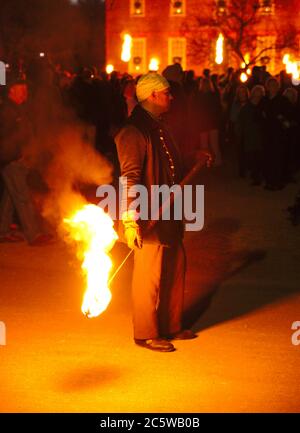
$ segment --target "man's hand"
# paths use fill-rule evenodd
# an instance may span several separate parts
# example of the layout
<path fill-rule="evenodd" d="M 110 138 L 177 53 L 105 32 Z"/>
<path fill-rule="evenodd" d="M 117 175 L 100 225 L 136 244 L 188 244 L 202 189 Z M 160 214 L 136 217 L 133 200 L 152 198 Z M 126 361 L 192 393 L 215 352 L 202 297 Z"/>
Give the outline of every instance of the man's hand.
<path fill-rule="evenodd" d="M 205 164 L 208 168 L 212 166 L 214 158 L 210 152 L 206 150 L 199 150 L 196 155 L 197 161 L 202 162 L 203 166 L 205 166 Z"/>
<path fill-rule="evenodd" d="M 142 239 L 140 228 L 137 222 L 136 221 L 136 216 L 135 212 L 131 211 L 127 212 L 123 212 L 125 213 L 122 215 L 122 219 L 124 226 L 124 233 L 127 244 L 130 249 L 138 248 L 141 249 L 143 244 Z"/>
<path fill-rule="evenodd" d="M 138 224 L 134 224 L 136 225 L 125 225 L 125 236 L 127 243 L 128 247 L 131 249 L 137 248 L 141 249 L 142 247 L 142 239 L 140 231 Z"/>

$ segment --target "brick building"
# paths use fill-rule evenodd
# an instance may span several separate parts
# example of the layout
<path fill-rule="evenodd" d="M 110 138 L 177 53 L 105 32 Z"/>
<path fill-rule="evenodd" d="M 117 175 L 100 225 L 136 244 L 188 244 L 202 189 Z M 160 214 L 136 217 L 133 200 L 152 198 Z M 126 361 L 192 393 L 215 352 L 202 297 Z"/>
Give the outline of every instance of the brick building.
<path fill-rule="evenodd" d="M 157 58 L 160 72 L 169 64 L 180 62 L 185 70 L 194 69 L 198 75 L 206 67 L 219 71 L 230 65 L 236 67 L 240 66 L 241 61 L 226 43 L 226 37 L 224 44 L 224 62 L 218 66 L 215 61 L 215 55 L 216 41 L 221 28 L 212 25 L 212 19 L 218 16 L 220 22 L 229 2 L 222 0 L 111 0 L 106 2 L 106 62 L 113 65 L 115 70 L 137 74 L 144 73 L 149 70 L 149 63 L 152 58 Z M 247 36 L 242 47 L 243 57 L 251 44 L 251 59 L 266 48 L 270 48 L 254 63 L 259 64 L 267 64 L 269 70 L 274 73 L 283 68 L 282 61 L 283 52 L 289 52 L 298 60 L 298 54 L 300 26 L 300 5 L 298 0 L 249 0 L 249 3 L 258 4 L 254 25 L 248 26 Z M 124 33 L 132 36 L 131 59 L 127 62 L 121 61 L 121 53 Z"/>

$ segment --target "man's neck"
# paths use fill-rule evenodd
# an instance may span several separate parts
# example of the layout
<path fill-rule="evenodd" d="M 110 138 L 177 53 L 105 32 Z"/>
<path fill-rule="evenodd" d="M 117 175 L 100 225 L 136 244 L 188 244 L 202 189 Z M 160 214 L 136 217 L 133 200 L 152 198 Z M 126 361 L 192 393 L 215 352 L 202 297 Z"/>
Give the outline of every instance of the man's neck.
<path fill-rule="evenodd" d="M 141 104 L 141 106 L 153 119 L 157 121 L 161 121 L 161 114 L 157 112 L 153 106 L 150 104 L 145 103 Z"/>

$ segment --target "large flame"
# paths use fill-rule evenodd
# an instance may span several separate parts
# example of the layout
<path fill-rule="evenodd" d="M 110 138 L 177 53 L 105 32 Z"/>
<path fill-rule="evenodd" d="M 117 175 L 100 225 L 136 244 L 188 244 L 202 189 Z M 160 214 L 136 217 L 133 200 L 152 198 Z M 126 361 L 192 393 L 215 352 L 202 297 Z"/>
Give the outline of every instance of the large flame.
<path fill-rule="evenodd" d="M 111 64 L 107 64 L 106 67 L 106 72 L 107 74 L 111 74 L 114 70 L 114 66 Z"/>
<path fill-rule="evenodd" d="M 122 51 L 121 56 L 121 60 L 125 62 L 129 62 L 131 58 L 132 39 L 132 37 L 128 34 L 124 34 L 123 39 Z"/>
<path fill-rule="evenodd" d="M 216 53 L 215 62 L 220 65 L 221 64 L 223 63 L 223 50 L 224 36 L 220 33 L 216 42 Z"/>
<path fill-rule="evenodd" d="M 293 84 L 299 84 L 300 73 L 299 72 L 298 66 L 298 62 L 294 61 L 291 60 L 289 54 L 285 54 L 283 57 L 282 61 L 286 68 L 286 71 L 287 73 L 292 75 L 292 78 Z"/>
<path fill-rule="evenodd" d="M 245 62 L 242 62 L 240 66 L 241 66 L 241 69 L 245 69 L 248 64 L 249 66 L 250 60 L 250 54 L 248 53 L 246 53 L 244 57 Z"/>
<path fill-rule="evenodd" d="M 108 280 L 110 271 L 112 267 L 112 262 L 108 254 L 115 243 L 118 237 L 113 227 L 113 222 L 109 215 L 104 212 L 102 208 L 91 204 L 85 204 L 78 210 L 73 213 L 70 217 L 63 220 L 65 227 L 69 233 L 70 237 L 77 242 L 78 252 L 78 258 L 83 261 L 81 266 L 86 279 L 86 289 L 83 300 L 81 311 L 89 318 L 98 316 L 106 309 L 111 299 L 111 293 L 108 286 Z"/>
<path fill-rule="evenodd" d="M 248 75 L 244 72 L 243 71 L 240 75 L 240 80 L 243 84 L 244 83 L 248 80 Z"/>
<path fill-rule="evenodd" d="M 159 61 L 158 59 L 153 57 L 153 58 L 150 59 L 149 66 L 149 71 L 155 71 L 155 72 L 159 70 Z"/>

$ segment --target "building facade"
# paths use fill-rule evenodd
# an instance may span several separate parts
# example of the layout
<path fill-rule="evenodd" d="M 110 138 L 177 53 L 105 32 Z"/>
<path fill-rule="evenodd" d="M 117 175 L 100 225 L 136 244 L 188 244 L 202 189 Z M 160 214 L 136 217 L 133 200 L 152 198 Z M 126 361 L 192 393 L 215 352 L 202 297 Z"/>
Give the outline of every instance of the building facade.
<path fill-rule="evenodd" d="M 220 72 L 229 66 L 240 67 L 242 62 L 236 51 L 241 51 L 243 56 L 254 60 L 253 64 L 266 64 L 271 73 L 275 73 L 283 69 L 282 58 L 283 54 L 289 52 L 296 59 L 299 54 L 299 45 L 300 21 L 299 17 L 300 3 L 296 0 L 249 0 L 248 4 L 255 10 L 255 17 L 244 31 L 244 40 L 236 50 L 232 49 L 226 38 L 227 24 L 228 14 L 232 12 L 228 1 L 218 0 L 111 0 L 106 2 L 106 63 L 113 65 L 115 70 L 136 75 L 156 69 L 154 64 L 158 63 L 158 70 L 162 71 L 168 64 L 180 62 L 184 70 L 193 69 L 199 75 L 205 67 Z M 223 60 L 219 65 L 216 61 L 216 41 L 223 28 L 225 32 L 223 48 Z M 130 58 L 121 59 L 122 48 L 125 35 L 130 35 L 131 39 Z M 227 34 L 228 38 L 238 37 L 234 34 Z M 258 59 L 254 58 L 262 52 Z"/>

